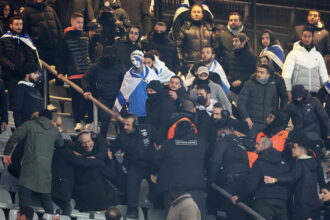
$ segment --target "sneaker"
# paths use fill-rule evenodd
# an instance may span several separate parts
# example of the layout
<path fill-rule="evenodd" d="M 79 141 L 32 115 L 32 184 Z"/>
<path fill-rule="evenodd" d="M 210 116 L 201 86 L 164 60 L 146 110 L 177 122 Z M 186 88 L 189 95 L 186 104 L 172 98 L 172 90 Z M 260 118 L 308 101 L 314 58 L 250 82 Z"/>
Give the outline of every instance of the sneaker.
<path fill-rule="evenodd" d="M 74 131 L 79 132 L 83 130 L 84 129 L 84 125 L 81 123 L 76 123 L 76 125 L 74 129 Z"/>

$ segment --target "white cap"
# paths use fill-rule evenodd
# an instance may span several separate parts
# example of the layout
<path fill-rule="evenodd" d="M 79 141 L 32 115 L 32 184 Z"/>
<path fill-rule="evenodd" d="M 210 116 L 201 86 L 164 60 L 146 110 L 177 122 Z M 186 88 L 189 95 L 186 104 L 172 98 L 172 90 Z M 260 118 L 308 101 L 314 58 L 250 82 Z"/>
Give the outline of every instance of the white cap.
<path fill-rule="evenodd" d="M 197 69 L 197 73 L 195 74 L 199 75 L 203 73 L 207 73 L 205 74 L 209 75 L 209 71 L 207 67 L 203 66 L 201 66 Z"/>

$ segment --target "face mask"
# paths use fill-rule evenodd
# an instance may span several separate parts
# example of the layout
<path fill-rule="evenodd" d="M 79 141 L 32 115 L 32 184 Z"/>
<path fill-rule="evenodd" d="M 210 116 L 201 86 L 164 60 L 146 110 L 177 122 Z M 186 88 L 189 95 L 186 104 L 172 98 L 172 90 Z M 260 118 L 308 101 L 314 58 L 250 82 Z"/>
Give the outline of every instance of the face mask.
<path fill-rule="evenodd" d="M 131 62 L 136 69 L 137 67 L 137 69 L 141 67 L 142 63 L 142 61 L 139 57 L 135 56 L 131 58 Z"/>
<path fill-rule="evenodd" d="M 302 104 L 304 100 L 297 100 L 293 99 L 293 103 L 297 105 L 301 105 Z"/>
<path fill-rule="evenodd" d="M 148 96 L 148 100 L 153 101 L 157 98 L 157 93 L 153 93 L 155 94 L 147 94 Z"/>
<path fill-rule="evenodd" d="M 262 79 L 257 79 L 257 80 L 260 84 L 265 85 L 268 83 L 268 78 L 260 78 Z"/>
<path fill-rule="evenodd" d="M 198 96 L 197 98 L 197 102 L 201 105 L 205 105 L 206 101 L 207 101 L 205 97 L 201 96 Z"/>
<path fill-rule="evenodd" d="M 165 33 L 160 33 L 154 32 L 154 40 L 157 42 L 163 42 L 165 39 Z"/>
<path fill-rule="evenodd" d="M 207 79 L 203 80 L 197 77 L 196 78 L 196 83 L 197 85 L 204 84 L 208 84 L 209 82 L 209 80 Z"/>

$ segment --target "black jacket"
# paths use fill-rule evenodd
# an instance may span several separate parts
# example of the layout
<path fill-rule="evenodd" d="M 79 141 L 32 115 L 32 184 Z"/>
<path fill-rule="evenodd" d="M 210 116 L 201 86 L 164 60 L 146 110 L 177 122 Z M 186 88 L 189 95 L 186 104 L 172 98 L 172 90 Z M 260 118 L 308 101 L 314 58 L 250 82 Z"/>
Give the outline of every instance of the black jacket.
<path fill-rule="evenodd" d="M 250 117 L 253 122 L 264 123 L 266 122 L 266 118 L 269 113 L 278 109 L 278 94 L 276 86 L 276 82 L 270 78 L 267 84 L 263 85 L 254 78 L 252 78 L 245 83 L 239 95 L 238 102 L 238 108 L 243 119 Z"/>
<path fill-rule="evenodd" d="M 327 131 L 327 136 L 330 136 L 330 123 L 329 118 L 321 103 L 317 98 L 311 97 L 308 92 L 305 99 L 302 104 L 298 104 L 290 103 L 284 108 L 283 112 L 285 113 L 287 121 L 291 118 L 295 131 L 303 132 L 306 139 L 310 141 L 317 141 L 321 140 L 321 135 L 320 126 L 321 122 L 325 127 Z"/>
<path fill-rule="evenodd" d="M 169 88 L 166 86 L 155 96 L 147 99 L 147 115 L 146 122 L 151 124 L 157 129 L 166 126 L 164 127 L 169 127 L 169 122 L 168 124 L 169 119 L 173 113 L 177 112 L 178 109 L 180 104 L 187 96 L 185 89 L 183 87 L 177 91 L 178 97 L 177 101 L 173 99 L 169 96 L 168 91 L 169 93 Z"/>
<path fill-rule="evenodd" d="M 238 94 L 242 88 L 244 84 L 256 70 L 257 61 L 257 57 L 253 55 L 249 49 L 249 47 L 246 43 L 245 46 L 242 48 L 234 50 L 231 52 L 228 58 L 228 68 L 227 77 L 230 83 L 231 83 L 239 79 L 242 83 L 240 86 L 236 87 L 231 86 L 230 90 Z"/>
<path fill-rule="evenodd" d="M 242 194 L 238 197 L 243 197 L 247 196 L 252 192 L 254 192 L 255 198 L 256 200 L 261 199 L 275 199 L 286 200 L 287 196 L 286 189 L 285 185 L 275 184 L 264 184 L 264 176 L 278 177 L 287 174 L 289 171 L 289 167 L 287 163 L 283 159 L 280 152 L 271 147 L 263 151 L 258 154 L 259 156 L 249 173 L 241 179 L 240 186 L 239 188 Z"/>
<path fill-rule="evenodd" d="M 112 63 L 109 63 L 105 60 L 101 59 L 98 63 L 90 67 L 84 75 L 82 79 L 82 86 L 85 92 L 90 92 L 92 88 L 96 88 L 96 96 L 101 97 L 107 99 L 116 99 L 117 94 L 120 89 L 123 78 L 125 74 L 125 70 L 123 66 L 116 62 Z"/>
<path fill-rule="evenodd" d="M 107 148 L 108 146 L 106 141 L 102 136 L 97 136 L 93 138 L 94 142 L 94 149 L 90 152 L 86 152 L 83 147 L 76 143 L 74 150 L 82 155 L 80 159 L 84 160 L 86 164 L 82 166 L 75 166 L 75 183 L 73 193 L 73 197 L 76 203 L 76 208 L 80 211 L 91 211 L 102 210 L 106 209 L 110 205 L 117 205 L 117 201 L 115 189 L 112 185 L 106 178 L 104 174 L 106 168 L 104 164 L 107 157 Z M 98 160 L 102 162 L 98 167 L 94 167 L 96 161 L 88 161 L 91 160 Z M 87 160 L 85 159 L 93 156 L 96 158 Z M 86 166 L 90 166 L 90 168 L 86 168 Z"/>
<path fill-rule="evenodd" d="M 157 180 L 156 191 L 158 195 L 163 193 L 168 192 L 173 184 L 179 183 L 185 186 L 187 190 L 205 190 L 204 165 L 206 146 L 205 142 L 201 139 L 194 135 L 180 139 L 173 139 L 167 140 L 163 143 L 161 148 L 158 152 L 158 157 L 159 169 L 157 173 Z"/>
<path fill-rule="evenodd" d="M 5 91 L 5 87 L 3 82 L 0 78 L 0 122 L 4 122 L 8 123 L 8 111 L 6 98 Z"/>
<path fill-rule="evenodd" d="M 16 128 L 18 127 L 25 122 L 31 119 L 32 113 L 37 112 L 38 112 L 43 109 L 43 98 L 40 93 L 40 91 L 36 88 L 30 85 L 31 84 L 28 85 L 24 83 L 26 81 L 20 81 L 17 87 L 16 92 L 16 99 L 13 114 L 14 119 Z"/>
<path fill-rule="evenodd" d="M 135 43 L 130 42 L 129 40 L 125 39 L 126 40 L 122 40 L 115 42 L 113 45 L 113 49 L 114 47 L 116 57 L 120 62 L 126 69 L 126 71 L 130 69 L 132 66 L 130 56 L 133 51 L 137 50 L 141 50 L 141 45 L 139 42 Z"/>
<path fill-rule="evenodd" d="M 147 0 L 133 0 L 135 1 L 127 0 L 121 0 L 121 4 L 128 14 L 130 18 L 132 25 L 137 25 L 141 27 L 143 35 L 147 35 L 150 32 L 151 28 L 151 23 L 150 6 L 150 2 Z"/>
<path fill-rule="evenodd" d="M 124 166 L 128 168 L 132 166 L 142 169 L 147 169 L 151 170 L 155 168 L 153 166 L 155 159 L 155 150 L 154 143 L 159 144 L 160 140 L 157 135 L 155 130 L 150 126 L 146 124 L 142 124 L 137 127 L 133 133 L 129 134 L 122 130 L 115 140 L 111 145 L 111 150 L 114 154 L 120 149 L 125 153 L 123 162 Z M 147 137 L 143 137 L 141 130 L 145 129 L 147 133 Z M 144 144 L 148 138 L 149 143 Z"/>
<path fill-rule="evenodd" d="M 208 171 L 208 181 L 211 183 L 215 182 L 220 183 L 227 183 L 232 181 L 235 175 L 239 175 L 246 174 L 249 170 L 249 161 L 247 153 L 247 150 L 251 151 L 254 150 L 254 143 L 250 140 L 245 137 L 240 138 L 236 136 L 232 135 L 224 135 L 217 141 L 215 145 L 213 154 L 210 159 Z"/>
<path fill-rule="evenodd" d="M 57 68 L 59 73 L 64 74 L 68 74 L 69 76 L 78 74 L 82 74 L 86 72 L 91 62 L 89 55 L 89 38 L 87 33 L 80 31 L 76 30 L 72 30 L 65 33 L 60 40 L 58 45 L 57 56 Z"/>
<path fill-rule="evenodd" d="M 204 21 L 199 22 L 195 22 L 188 19 L 181 28 L 178 38 L 176 42 L 178 49 L 178 58 L 186 63 L 193 63 L 197 62 L 201 60 L 201 51 L 203 47 L 208 46 L 215 46 L 215 42 L 212 30 L 213 26 Z"/>
<path fill-rule="evenodd" d="M 70 17 L 74 12 L 78 12 L 86 16 L 85 24 L 87 24 L 92 20 L 95 18 L 95 17 L 92 5 L 92 1 L 88 0 L 56 0 L 56 11 L 59 18 L 64 28 L 69 27 L 70 25 Z"/>
<path fill-rule="evenodd" d="M 293 213 L 294 219 L 306 219 L 310 218 L 314 219 L 320 219 L 320 202 L 318 194 L 318 177 L 317 173 L 318 165 L 316 159 L 312 158 L 306 158 L 304 159 L 298 159 L 294 165 L 290 173 L 286 175 L 278 177 L 278 183 L 275 184 L 281 184 L 290 182 L 294 183 L 294 190 L 293 194 L 294 198 L 293 209 Z"/>
<path fill-rule="evenodd" d="M 279 97 L 280 104 L 279 105 L 280 109 L 283 109 L 286 105 L 288 102 L 288 97 L 285 83 L 283 77 L 276 73 L 272 73 L 270 77 L 270 80 L 274 82 L 275 82 L 276 87 L 277 89 L 277 93 Z"/>
<path fill-rule="evenodd" d="M 142 47 L 144 51 L 157 50 L 160 54 L 160 59 L 165 63 L 167 67 L 175 73 L 179 71 L 179 62 L 175 43 L 170 39 L 169 38 L 166 33 L 164 33 L 160 35 L 153 32 L 151 32 L 148 37 L 148 39 L 142 41 Z"/>
<path fill-rule="evenodd" d="M 66 143 L 65 147 L 56 149 L 53 156 L 52 171 L 52 197 L 64 201 L 69 201 L 72 197 L 72 193 L 75 181 L 75 171 L 74 173 L 75 167 L 83 170 L 97 168 L 101 167 L 103 164 L 102 160 L 90 159 L 84 157 L 78 156 L 73 153 L 73 148 L 72 143 Z"/>
<path fill-rule="evenodd" d="M 45 2 L 39 3 L 33 3 L 33 0 L 32 3 L 28 3 L 21 15 L 23 19 L 24 23 L 23 27 L 26 33 L 30 35 L 33 42 L 39 49 L 55 49 L 61 36 L 63 31 L 59 20 L 53 8 L 47 6 Z"/>
<path fill-rule="evenodd" d="M 37 59 L 34 51 L 24 43 L 17 39 L 10 38 L 4 37 L 6 38 L 0 38 L 0 62 L 2 74 L 2 77 L 5 81 L 12 77 L 18 79 L 24 78 L 23 68 L 26 63 L 37 63 Z"/>

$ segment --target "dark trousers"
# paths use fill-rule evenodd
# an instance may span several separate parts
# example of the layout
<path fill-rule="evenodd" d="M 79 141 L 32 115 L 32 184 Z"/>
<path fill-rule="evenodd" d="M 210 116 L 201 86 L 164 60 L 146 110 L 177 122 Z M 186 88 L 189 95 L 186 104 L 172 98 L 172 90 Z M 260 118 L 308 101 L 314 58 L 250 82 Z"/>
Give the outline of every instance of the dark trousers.
<path fill-rule="evenodd" d="M 93 120 L 93 115 L 92 106 L 91 102 L 85 99 L 82 94 L 81 94 L 72 88 L 70 86 L 70 92 L 72 100 L 72 110 L 73 118 L 75 123 L 80 123 L 80 121 L 84 119 L 85 113 L 88 113 L 88 120 L 85 122 L 87 123 L 91 123 Z M 71 81 L 81 87 L 81 79 L 72 79 Z"/>
<path fill-rule="evenodd" d="M 109 114 L 102 110 L 100 110 L 100 115 L 101 123 L 100 134 L 105 138 L 106 138 L 108 130 L 109 124 L 110 124 L 111 116 Z M 102 103 L 111 109 L 112 109 L 113 106 L 115 101 L 116 97 L 111 98 L 99 97 L 101 103 Z"/>
<path fill-rule="evenodd" d="M 19 80 L 16 78 L 12 77 L 5 81 L 6 88 L 8 91 L 9 110 L 13 111 L 14 109 L 16 98 L 16 94 L 17 84 Z"/>
<path fill-rule="evenodd" d="M 53 197 L 53 200 L 54 202 L 62 211 L 61 215 L 71 216 L 72 208 L 70 202 L 71 201 L 66 201 L 59 199 Z"/>
<path fill-rule="evenodd" d="M 267 220 L 287 220 L 287 206 L 285 201 L 284 200 L 274 199 L 260 199 L 255 201 L 255 211 L 265 218 Z"/>
<path fill-rule="evenodd" d="M 193 190 L 186 192 L 189 193 L 197 205 L 200 211 L 201 216 L 201 220 L 204 220 L 206 215 L 206 195 L 205 191 L 199 190 Z M 169 210 L 171 205 L 171 198 L 169 193 L 165 193 L 164 198 L 163 196 L 164 208 L 167 214 Z"/>
<path fill-rule="evenodd" d="M 25 206 L 29 206 L 29 207 L 33 206 L 33 197 L 38 198 L 38 199 L 40 202 L 45 211 L 45 213 L 53 214 L 53 204 L 52 200 L 51 195 L 50 193 L 38 193 L 31 190 L 25 187 L 21 186 L 19 188 L 19 206 L 21 207 Z"/>
<path fill-rule="evenodd" d="M 151 190 L 150 172 L 146 169 L 139 168 L 132 166 L 128 168 L 127 179 L 127 198 L 128 210 L 134 212 L 138 213 L 138 206 L 140 187 L 141 181 L 144 179 L 148 180 L 149 184 L 149 190 Z"/>

